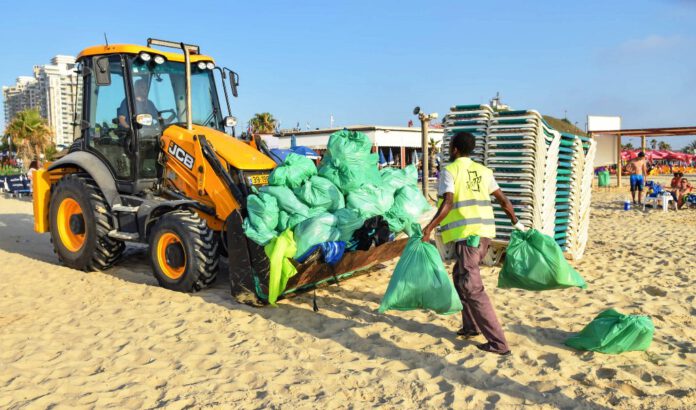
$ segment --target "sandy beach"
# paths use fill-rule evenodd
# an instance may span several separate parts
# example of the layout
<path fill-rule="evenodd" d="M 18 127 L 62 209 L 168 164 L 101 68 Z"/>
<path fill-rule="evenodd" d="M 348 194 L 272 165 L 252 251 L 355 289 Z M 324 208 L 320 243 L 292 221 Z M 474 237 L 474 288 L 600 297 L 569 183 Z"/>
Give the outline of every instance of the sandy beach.
<path fill-rule="evenodd" d="M 587 290 L 573 289 L 542 292 L 495 289 L 498 268 L 484 268 L 482 274 L 514 353 L 507 358 L 479 352 L 473 345 L 484 340 L 458 340 L 453 333 L 460 325 L 460 317 L 418 312 L 376 313 L 396 260 L 365 276 L 317 291 L 318 313 L 313 312 L 311 293 L 280 302 L 278 308 L 256 309 L 234 303 L 228 295 L 228 282 L 222 273 L 213 287 L 195 294 L 181 294 L 157 287 L 143 248 L 130 248 L 124 260 L 107 272 L 78 272 L 59 265 L 47 236 L 33 233 L 30 201 L 0 198 L 0 408 L 361 408 L 384 405 L 388 408 L 619 408 L 632 409 L 687 408 L 696 406 L 696 258 L 696 211 L 622 211 L 620 202 L 627 196 L 622 193 L 594 193 L 590 240 L 584 259 L 573 263 L 589 284 Z M 579 352 L 562 345 L 564 340 L 609 306 L 626 313 L 651 315 L 656 327 L 654 342 L 648 351 L 613 355 Z"/>

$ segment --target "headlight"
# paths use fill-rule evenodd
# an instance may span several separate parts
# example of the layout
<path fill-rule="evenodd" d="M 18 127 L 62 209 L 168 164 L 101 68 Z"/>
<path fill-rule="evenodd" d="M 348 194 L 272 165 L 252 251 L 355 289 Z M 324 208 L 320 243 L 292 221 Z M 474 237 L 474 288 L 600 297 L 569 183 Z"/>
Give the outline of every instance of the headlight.
<path fill-rule="evenodd" d="M 206 68 L 206 63 L 202 61 L 201 61 L 197 63 L 197 67 L 202 70 L 205 70 Z"/>
<path fill-rule="evenodd" d="M 164 57 L 160 55 L 156 55 L 154 58 L 154 62 L 159 65 L 159 64 L 163 64 L 165 62 L 165 58 Z"/>
<path fill-rule="evenodd" d="M 206 68 L 209 70 L 213 70 L 215 67 L 215 65 L 211 62 L 207 62 L 206 64 Z"/>
<path fill-rule="evenodd" d="M 142 51 L 139 55 L 139 58 L 144 62 L 149 62 L 152 58 L 152 57 L 149 53 L 143 52 Z"/>

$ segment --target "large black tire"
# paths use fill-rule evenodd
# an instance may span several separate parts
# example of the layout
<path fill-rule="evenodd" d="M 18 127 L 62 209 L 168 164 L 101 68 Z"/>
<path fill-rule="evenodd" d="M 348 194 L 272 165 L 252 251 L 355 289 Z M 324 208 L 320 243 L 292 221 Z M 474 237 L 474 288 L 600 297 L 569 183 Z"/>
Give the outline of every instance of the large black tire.
<path fill-rule="evenodd" d="M 86 174 L 68 174 L 58 181 L 52 189 L 49 210 L 49 221 L 51 237 L 55 252 L 62 263 L 71 268 L 88 271 L 108 269 L 122 254 L 126 245 L 121 241 L 109 237 L 108 233 L 114 229 L 108 205 L 96 182 Z M 76 217 L 77 222 L 81 219 L 80 227 L 83 237 L 82 246 L 78 249 L 71 245 L 68 237 L 61 237 L 61 231 L 66 232 L 68 228 L 59 226 L 59 212 L 62 203 L 66 204 L 75 201 L 79 206 L 82 215 Z"/>
<path fill-rule="evenodd" d="M 197 291 L 212 283 L 215 279 L 218 271 L 219 256 L 218 251 L 218 240 L 214 237 L 214 233 L 197 213 L 187 210 L 175 210 L 162 215 L 155 224 L 150 233 L 149 251 L 151 264 L 155 277 L 161 286 L 168 289 L 185 292 Z"/>

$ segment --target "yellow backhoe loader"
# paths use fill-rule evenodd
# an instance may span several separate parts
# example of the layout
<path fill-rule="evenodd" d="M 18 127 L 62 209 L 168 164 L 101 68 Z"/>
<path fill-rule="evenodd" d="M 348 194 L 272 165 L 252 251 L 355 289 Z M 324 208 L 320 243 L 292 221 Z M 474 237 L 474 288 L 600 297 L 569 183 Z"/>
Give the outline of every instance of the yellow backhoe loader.
<path fill-rule="evenodd" d="M 233 295 L 241 302 L 257 304 L 266 302 L 269 262 L 263 249 L 244 236 L 242 222 L 246 214 L 246 199 L 254 186 L 265 185 L 276 163 L 265 154 L 263 145 L 241 140 L 226 133 L 237 123 L 231 115 L 228 88 L 236 98 L 239 76 L 230 69 L 217 67 L 212 58 L 201 54 L 198 46 L 149 38 L 147 46 L 129 45 L 104 45 L 87 48 L 77 58 L 83 88 L 81 116 L 77 120 L 77 137 L 67 155 L 39 170 L 33 179 L 35 232 L 50 232 L 55 252 L 62 263 L 69 267 L 82 270 L 103 270 L 113 265 L 123 253 L 127 242 L 148 244 L 150 264 L 160 285 L 169 289 L 188 292 L 201 289 L 215 280 L 221 259 L 226 257 Z M 400 254 L 406 242 L 400 239 L 369 250 L 348 253 L 336 267 L 311 260 L 298 267 L 298 274 L 291 279 L 284 294 L 288 295 L 349 276 Z M 222 83 L 228 115 L 223 117 L 217 90 L 217 82 Z M 165 52 L 162 48 L 172 48 L 181 52 Z"/>

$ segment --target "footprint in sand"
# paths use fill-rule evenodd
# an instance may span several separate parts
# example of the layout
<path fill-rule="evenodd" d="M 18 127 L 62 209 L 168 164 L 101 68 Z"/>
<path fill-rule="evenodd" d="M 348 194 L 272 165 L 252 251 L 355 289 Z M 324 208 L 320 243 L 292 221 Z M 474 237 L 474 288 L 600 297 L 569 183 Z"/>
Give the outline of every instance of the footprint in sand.
<path fill-rule="evenodd" d="M 651 296 L 662 297 L 666 296 L 668 292 L 665 290 L 655 286 L 646 286 L 643 290 Z"/>
<path fill-rule="evenodd" d="M 617 373 L 617 370 L 609 368 L 601 368 L 596 371 L 596 373 L 597 377 L 601 379 L 614 379 Z"/>
<path fill-rule="evenodd" d="M 680 389 L 674 389 L 672 390 L 668 390 L 666 393 L 675 397 L 680 398 L 687 397 L 685 396 L 689 395 L 689 391 L 688 390 Z"/>

